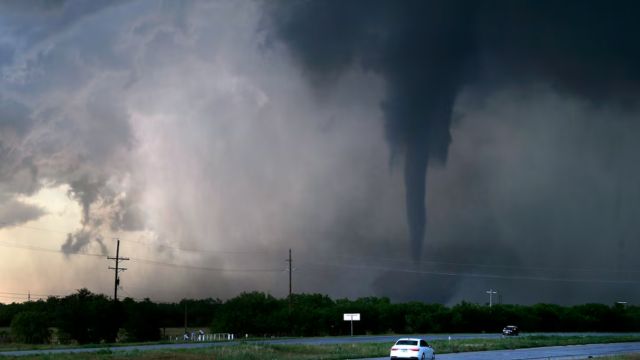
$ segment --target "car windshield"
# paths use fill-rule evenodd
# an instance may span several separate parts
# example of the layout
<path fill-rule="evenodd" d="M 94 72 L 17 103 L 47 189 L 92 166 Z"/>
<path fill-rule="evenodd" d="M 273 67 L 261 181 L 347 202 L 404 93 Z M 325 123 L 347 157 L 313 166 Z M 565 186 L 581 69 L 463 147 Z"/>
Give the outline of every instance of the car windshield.
<path fill-rule="evenodd" d="M 401 340 L 397 341 L 396 345 L 409 345 L 414 346 L 418 345 L 418 341 L 410 340 Z"/>

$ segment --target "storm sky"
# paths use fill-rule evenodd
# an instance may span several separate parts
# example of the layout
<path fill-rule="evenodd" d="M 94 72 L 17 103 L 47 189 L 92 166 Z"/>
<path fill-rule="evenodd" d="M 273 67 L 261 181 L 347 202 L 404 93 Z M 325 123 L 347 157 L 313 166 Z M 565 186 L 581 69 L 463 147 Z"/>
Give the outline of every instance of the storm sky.
<path fill-rule="evenodd" d="M 115 238 L 121 239 L 121 255 L 131 257 L 121 278 L 122 296 L 168 301 L 189 297 L 228 298 L 253 289 L 285 297 L 288 290 L 287 249 L 293 250 L 295 292 L 324 293 L 334 297 L 386 296 L 395 301 L 417 300 L 453 304 L 462 300 L 487 303 L 486 290 L 497 289 L 502 303 L 572 303 L 632 301 L 640 294 L 640 270 L 635 261 L 640 249 L 640 171 L 636 158 L 640 151 L 640 67 L 638 5 L 623 1 L 343 1 L 68 1 L 0 2 L 0 302 L 25 300 L 23 294 L 64 295 L 82 287 L 111 296 L 113 277 L 106 255 L 115 256 Z"/>

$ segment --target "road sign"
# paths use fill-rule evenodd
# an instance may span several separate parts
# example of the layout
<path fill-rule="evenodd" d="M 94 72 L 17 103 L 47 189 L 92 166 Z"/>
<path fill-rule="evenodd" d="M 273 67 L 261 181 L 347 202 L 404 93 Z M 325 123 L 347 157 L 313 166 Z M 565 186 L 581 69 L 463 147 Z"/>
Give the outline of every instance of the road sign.
<path fill-rule="evenodd" d="M 343 314 L 344 321 L 350 321 L 351 327 L 351 336 L 353 336 L 353 321 L 360 321 L 360 313 L 347 313 Z"/>
<path fill-rule="evenodd" d="M 342 316 L 344 316 L 344 321 L 360 321 L 360 313 L 346 313 Z"/>

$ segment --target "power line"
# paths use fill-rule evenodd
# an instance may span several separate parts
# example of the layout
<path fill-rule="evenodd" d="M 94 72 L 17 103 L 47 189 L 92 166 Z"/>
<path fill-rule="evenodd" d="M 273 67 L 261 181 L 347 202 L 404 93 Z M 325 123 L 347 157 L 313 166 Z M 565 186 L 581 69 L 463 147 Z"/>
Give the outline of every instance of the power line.
<path fill-rule="evenodd" d="M 610 284 L 640 284 L 640 281 L 574 278 L 554 278 L 554 277 L 506 275 L 474 273 L 470 273 L 446 271 L 431 271 L 415 269 L 399 268 L 380 266 L 343 264 L 314 262 L 302 262 L 305 264 L 326 267 L 339 267 L 363 270 L 375 270 L 433 275 L 448 276 L 516 280 L 548 281 L 555 282 L 597 283 Z M 148 259 L 132 258 L 130 260 L 136 262 L 168 267 L 198 270 L 216 272 L 281 272 L 281 269 L 260 268 L 262 269 L 239 269 L 215 268 L 171 263 Z M 15 244 L 8 244 L 0 242 L 0 246 L 19 248 L 30 250 L 54 253 L 60 253 L 66 255 L 76 255 L 96 257 L 104 257 L 104 255 L 98 254 L 76 252 L 68 253 L 63 251 L 30 246 L 23 246 Z"/>
<path fill-rule="evenodd" d="M 95 257 L 99 257 L 103 258 L 106 255 L 93 253 L 77 252 L 66 252 L 62 250 L 59 250 L 34 246 L 18 244 L 12 243 L 0 242 L 0 246 L 12 248 L 17 248 L 36 251 L 52 253 L 57 253 L 67 255 L 75 255 Z"/>
<path fill-rule="evenodd" d="M 247 254 L 251 255 L 260 254 L 266 254 L 271 252 L 266 250 L 265 251 L 233 250 L 208 250 L 193 248 L 188 248 L 157 243 L 138 241 L 130 239 L 119 239 L 124 242 L 136 244 L 144 246 L 153 247 L 164 249 L 169 249 L 178 251 L 198 253 L 225 254 Z M 71 233 L 71 231 L 66 231 L 21 225 L 10 225 L 9 227 L 14 227 L 47 232 L 65 234 Z M 0 223 L 0 225 L 4 223 Z"/>
<path fill-rule="evenodd" d="M 133 262 L 144 263 L 148 264 L 168 267 L 190 269 L 217 272 L 279 272 L 282 270 L 278 269 L 261 268 L 251 269 L 215 268 L 180 264 L 164 262 L 157 260 L 137 258 L 128 258 Z M 78 252 L 67 252 L 60 250 L 31 246 L 24 246 L 24 245 L 0 242 L 0 246 L 12 248 L 16 248 L 28 250 L 59 254 L 64 255 L 70 255 L 85 256 L 101 258 L 105 258 L 106 255 L 101 254 Z"/>
<path fill-rule="evenodd" d="M 281 272 L 280 269 L 265 268 L 245 269 L 239 269 L 217 268 L 205 267 L 189 265 L 170 263 L 147 259 L 131 258 L 131 261 L 145 263 L 149 264 L 169 267 L 190 269 L 207 271 L 218 272 Z"/>
<path fill-rule="evenodd" d="M 290 248 L 289 251 L 289 256 L 287 260 L 284 260 L 288 262 L 289 284 L 289 311 L 291 311 L 292 301 L 292 262 L 293 264 L 292 256 L 292 252 Z"/>
<path fill-rule="evenodd" d="M 529 270 L 552 271 L 564 271 L 587 272 L 598 272 L 621 273 L 640 273 L 640 270 L 624 270 L 600 268 L 571 268 L 549 267 L 521 266 L 512 265 L 490 264 L 471 263 L 463 262 L 447 262 L 439 261 L 423 260 L 416 263 L 420 265 L 441 265 L 458 266 L 484 268 L 491 268 L 515 270 Z M 407 263 L 409 260 L 405 258 L 396 258 L 373 256 L 359 256 L 341 255 L 337 254 L 331 257 L 334 258 L 338 258 L 356 260 L 368 260 L 403 263 Z M 313 253 L 311 255 L 317 258 L 317 254 Z"/>
<path fill-rule="evenodd" d="M 422 260 L 418 264 L 431 265 L 440 265 L 503 269 L 518 270 L 558 271 L 589 272 L 606 272 L 614 274 L 633 274 L 640 273 L 640 269 L 633 269 L 625 270 L 601 268 L 572 268 L 550 267 L 523 266 L 513 265 L 471 263 L 465 262 L 449 262 L 426 260 Z M 273 251 L 211 250 L 202 250 L 194 248 L 187 248 L 163 244 L 138 241 L 130 239 L 122 239 L 123 242 L 132 243 L 145 246 L 186 252 L 220 254 L 247 254 L 252 255 L 273 253 Z M 405 263 L 409 260 L 402 258 L 397 258 L 373 256 L 354 256 L 337 254 L 332 258 L 339 258 L 355 260 L 369 260 Z M 21 225 L 11 225 L 4 223 L 8 227 L 15 227 L 54 233 L 68 234 L 68 231 Z M 103 255 L 79 253 L 64 253 L 71 254 L 95 256 L 103 256 Z M 343 234 L 339 232 L 325 231 L 320 234 Z M 317 253 L 309 253 L 315 258 Z"/>
<path fill-rule="evenodd" d="M 1 292 L 0 290 L 0 294 L 12 295 L 23 296 L 29 296 L 29 294 L 32 296 L 39 297 L 58 297 L 62 295 L 45 294 L 24 293 L 8 292 Z"/>
<path fill-rule="evenodd" d="M 484 278 L 494 279 L 517 280 L 547 281 L 554 282 L 561 282 L 592 283 L 615 284 L 624 284 L 635 285 L 640 284 L 640 281 L 628 280 L 587 279 L 581 278 L 559 278 L 547 277 L 525 276 L 512 276 L 493 274 L 470 273 L 466 273 L 442 271 L 431 271 L 415 269 L 401 268 L 395 268 L 379 266 L 359 265 L 322 263 L 316 262 L 302 262 L 306 264 L 327 267 L 335 267 L 348 268 L 365 271 L 376 270 L 392 272 L 411 273 L 417 274 L 432 275 L 459 277 Z"/>
<path fill-rule="evenodd" d="M 27 294 L 23 295 L 0 295 L 0 298 L 7 298 L 24 300 L 31 301 L 32 297 L 33 299 L 42 300 L 46 299 L 49 297 L 39 296 L 30 296 Z"/>
<path fill-rule="evenodd" d="M 329 267 L 339 267 L 366 270 L 375 270 L 421 274 L 447 276 L 516 280 L 548 281 L 555 282 L 596 283 L 611 284 L 640 284 L 640 281 L 628 280 L 591 279 L 583 278 L 563 278 L 539 276 L 530 276 L 508 275 L 475 273 L 448 271 L 432 271 L 382 266 L 360 265 L 315 262 L 302 262 L 311 265 Z M 131 258 L 131 261 L 153 265 L 169 267 L 216 272 L 279 272 L 282 270 L 265 268 L 259 269 L 237 269 L 217 268 L 171 263 L 149 259 Z M 66 256 L 71 255 L 98 257 L 102 258 L 106 255 L 92 253 L 78 252 L 67 252 L 46 248 L 0 242 L 0 246 L 53 253 L 60 253 Z M 517 269 L 550 270 L 564 270 L 560 268 L 555 269 L 549 268 L 533 268 L 510 266 L 461 263 L 443 262 L 425 261 L 422 263 L 435 264 L 503 268 Z M 573 269 L 581 271 L 608 271 L 601 269 Z M 634 273 L 637 271 L 609 271 L 612 273 Z M 385 258 L 378 258 L 393 261 L 402 261 L 401 259 Z M 373 259 L 376 257 L 367 257 Z"/>
<path fill-rule="evenodd" d="M 232 250 L 207 250 L 192 248 L 186 248 L 177 246 L 173 246 L 165 244 L 153 243 L 139 241 L 128 239 L 122 239 L 122 241 L 128 243 L 132 243 L 144 246 L 153 247 L 164 249 L 168 249 L 185 252 L 201 253 L 220 254 L 234 254 L 247 255 L 266 254 L 270 251 L 254 251 Z"/>
<path fill-rule="evenodd" d="M 142 301 L 146 299 L 142 298 L 135 297 L 123 288 L 121 289 L 127 296 L 128 294 L 127 298 L 128 297 L 135 300 L 140 301 Z"/>
<path fill-rule="evenodd" d="M 6 228 L 21 228 L 40 231 L 57 233 L 66 234 L 70 233 L 69 231 L 65 231 L 52 229 L 48 229 L 44 228 L 31 226 L 21 225 L 16 225 L 18 224 L 11 225 L 7 223 L 0 222 L 0 225 L 5 225 Z"/>
<path fill-rule="evenodd" d="M 8 296 L 0 295 L 0 298 L 5 299 L 19 300 L 23 300 L 27 298 L 24 296 L 14 296 L 10 295 Z"/>

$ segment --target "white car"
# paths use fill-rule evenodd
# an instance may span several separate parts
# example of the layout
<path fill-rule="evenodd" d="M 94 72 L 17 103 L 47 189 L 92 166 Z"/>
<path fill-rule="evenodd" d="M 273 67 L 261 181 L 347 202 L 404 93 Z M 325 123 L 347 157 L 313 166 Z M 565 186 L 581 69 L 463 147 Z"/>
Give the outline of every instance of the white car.
<path fill-rule="evenodd" d="M 390 353 L 390 360 L 400 359 L 435 360 L 435 352 L 433 349 L 425 340 L 416 338 L 400 338 L 392 347 Z"/>

